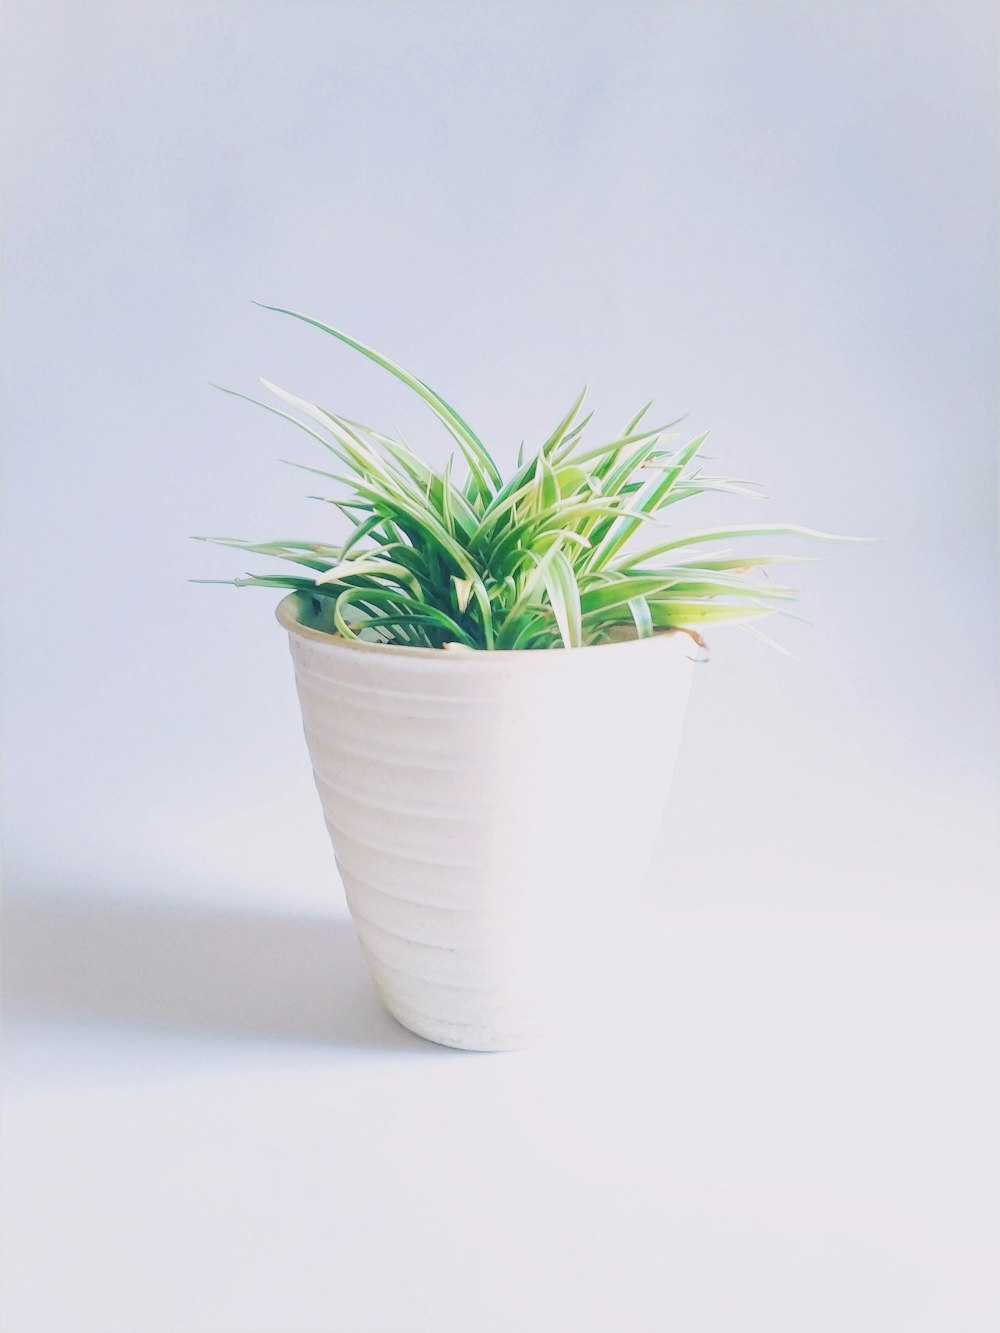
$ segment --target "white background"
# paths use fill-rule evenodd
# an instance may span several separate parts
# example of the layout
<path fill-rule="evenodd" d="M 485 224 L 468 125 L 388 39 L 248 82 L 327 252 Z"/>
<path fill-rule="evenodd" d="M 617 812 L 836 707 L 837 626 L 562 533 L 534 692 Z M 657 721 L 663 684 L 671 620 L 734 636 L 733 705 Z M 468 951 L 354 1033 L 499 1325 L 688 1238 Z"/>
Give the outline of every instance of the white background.
<path fill-rule="evenodd" d="M 654 1333 L 993 1330 L 997 1187 L 991 1038 L 996 804 L 996 22 L 992 5 L 940 4 L 60 3 L 12 0 L 5 6 L 6 848 L 7 972 L 3 1333 Z M 316 332 L 253 308 L 251 298 L 303 308 L 376 344 L 455 400 L 508 465 L 522 436 L 537 443 L 586 381 L 605 432 L 653 395 L 666 418 L 687 411 L 724 471 L 768 482 L 773 500 L 721 512 L 885 537 L 878 546 L 829 548 L 797 577 L 809 625 L 774 622 L 797 663 L 727 630 L 699 673 L 670 809 L 646 892 L 646 920 L 628 977 L 603 970 L 577 1037 L 553 1048 L 506 1056 L 465 1056 L 411 1038 L 378 1008 L 348 922 L 305 756 L 287 652 L 265 593 L 188 584 L 241 572 L 240 558 L 187 540 L 194 533 L 324 537 L 329 519 L 281 457 L 316 463 L 305 436 L 205 386 L 212 379 L 253 391 L 258 373 L 444 454 L 433 423 L 378 371 Z"/>

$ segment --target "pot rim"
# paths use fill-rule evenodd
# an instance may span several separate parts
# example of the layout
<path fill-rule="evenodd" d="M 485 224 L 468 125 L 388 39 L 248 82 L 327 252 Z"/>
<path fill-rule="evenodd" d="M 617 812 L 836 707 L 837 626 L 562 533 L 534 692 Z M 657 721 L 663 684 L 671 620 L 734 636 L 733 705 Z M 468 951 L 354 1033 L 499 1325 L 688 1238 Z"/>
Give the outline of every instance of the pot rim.
<path fill-rule="evenodd" d="M 404 657 L 468 662 L 472 660 L 551 659 L 553 653 L 569 651 L 573 653 L 644 647 L 648 648 L 658 641 L 662 644 L 680 635 L 690 637 L 687 631 L 680 629 L 659 629 L 648 639 L 636 638 L 566 650 L 495 649 L 491 650 L 464 649 L 454 652 L 440 649 L 394 644 L 381 644 L 358 640 L 352 640 L 304 625 L 294 615 L 299 592 L 293 591 L 279 601 L 275 611 L 276 618 L 281 626 L 291 634 L 332 647 L 393 657 Z M 692 647 L 697 654 L 697 643 L 692 638 Z"/>

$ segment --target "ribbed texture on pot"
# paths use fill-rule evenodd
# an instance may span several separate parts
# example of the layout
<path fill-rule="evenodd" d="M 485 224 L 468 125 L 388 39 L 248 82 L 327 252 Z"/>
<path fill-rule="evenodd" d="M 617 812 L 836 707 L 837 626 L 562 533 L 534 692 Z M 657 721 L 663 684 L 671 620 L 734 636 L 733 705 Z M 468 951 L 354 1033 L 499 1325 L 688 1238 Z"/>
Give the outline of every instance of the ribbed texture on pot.
<path fill-rule="evenodd" d="M 588 649 L 500 653 L 431 652 L 350 644 L 296 625 L 294 597 L 278 609 L 289 632 L 307 744 L 347 898 L 374 980 L 388 1009 L 407 1028 L 438 1043 L 474 1050 L 507 1050 L 527 1044 L 570 1013 L 580 985 L 602 985 L 600 938 L 619 923 L 639 887 L 657 831 L 681 734 L 695 648 L 681 633 Z"/>

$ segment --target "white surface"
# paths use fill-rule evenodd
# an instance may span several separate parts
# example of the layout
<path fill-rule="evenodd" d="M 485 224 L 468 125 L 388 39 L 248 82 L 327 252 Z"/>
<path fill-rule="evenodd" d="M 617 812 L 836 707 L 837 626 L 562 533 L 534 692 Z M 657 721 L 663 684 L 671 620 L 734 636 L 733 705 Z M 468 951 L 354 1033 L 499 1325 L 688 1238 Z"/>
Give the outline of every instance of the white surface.
<path fill-rule="evenodd" d="M 4 7 L 5 710 L 7 965 L 3 1266 L 6 1333 L 875 1333 L 994 1333 L 997 1182 L 992 1030 L 996 783 L 996 11 L 991 4 L 362 5 L 309 3 L 80 4 L 11 0 Z M 187 533 L 326 536 L 324 511 L 300 498 L 311 485 L 273 460 L 317 461 L 279 422 L 205 389 L 206 379 L 250 389 L 258 372 L 444 455 L 431 419 L 349 351 L 249 306 L 251 297 L 307 308 L 385 349 L 449 396 L 509 465 L 521 436 L 542 439 L 587 380 L 603 433 L 647 400 L 712 432 L 719 469 L 769 482 L 767 516 L 888 538 L 796 572 L 810 626 L 777 623 L 773 632 L 806 660 L 792 664 L 735 633 L 713 636 L 712 662 L 698 671 L 672 804 L 649 885 L 649 925 L 628 977 L 600 976 L 597 1037 L 551 1050 L 489 1057 L 442 1051 L 409 1036 L 380 1011 L 346 920 L 303 744 L 287 650 L 266 595 L 185 583 L 240 568 Z M 742 502 L 723 511 L 745 522 L 765 512 Z"/>
<path fill-rule="evenodd" d="M 995 1090 L 989 1079 L 995 959 L 982 910 L 967 880 L 944 910 L 926 884 L 887 901 L 882 881 L 861 873 L 837 895 L 749 882 L 743 902 L 707 886 L 651 913 L 629 976 L 600 975 L 601 999 L 579 1042 L 503 1055 L 475 1055 L 432 1046 L 400 1029 L 380 1008 L 344 914 L 307 918 L 113 902 L 38 903 L 13 917 L 11 947 L 23 960 L 13 981 L 32 1018 L 8 1033 L 8 1060 L 18 1074 L 6 1106 L 6 1331 L 21 1333 L 238 1330 L 242 1333 L 482 1333 L 739 1328 L 987 1333 L 995 1327 Z"/>

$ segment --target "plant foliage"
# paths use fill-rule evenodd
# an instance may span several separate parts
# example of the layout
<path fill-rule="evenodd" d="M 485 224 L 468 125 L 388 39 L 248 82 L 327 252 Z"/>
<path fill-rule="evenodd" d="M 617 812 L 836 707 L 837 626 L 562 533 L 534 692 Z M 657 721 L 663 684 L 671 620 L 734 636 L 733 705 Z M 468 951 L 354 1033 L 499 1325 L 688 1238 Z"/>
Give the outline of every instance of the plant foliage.
<path fill-rule="evenodd" d="M 699 457 L 705 433 L 680 444 L 670 430 L 679 423 L 648 427 L 646 404 L 611 441 L 594 445 L 585 442 L 584 391 L 537 451 L 526 458 L 522 447 L 514 473 L 505 479 L 477 433 L 437 391 L 381 354 L 326 324 L 293 311 L 265 306 L 313 325 L 374 361 L 420 396 L 452 438 L 456 450 L 438 472 L 406 444 L 262 381 L 283 407 L 244 397 L 300 427 L 330 454 L 332 470 L 308 468 L 335 483 L 342 492 L 330 501 L 351 524 L 346 540 L 336 546 L 306 541 L 251 542 L 227 538 L 202 538 L 294 564 L 299 572 L 253 575 L 231 581 L 237 585 L 292 589 L 304 595 L 314 623 L 346 638 L 434 648 L 455 644 L 486 650 L 575 648 L 629 635 L 647 637 L 662 628 L 682 628 L 696 635 L 705 627 L 727 621 L 746 625 L 794 600 L 794 590 L 770 581 L 768 567 L 803 557 L 737 553 L 746 538 L 797 536 L 838 540 L 796 525 L 735 525 L 670 535 L 663 518 L 673 505 L 709 491 L 759 495 L 752 485 L 704 472 Z"/>

